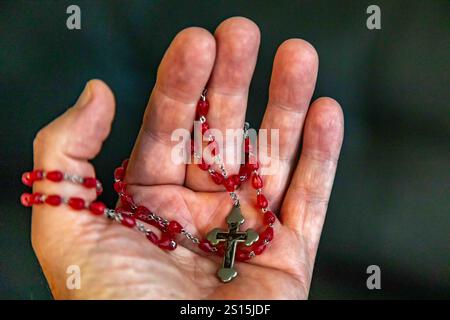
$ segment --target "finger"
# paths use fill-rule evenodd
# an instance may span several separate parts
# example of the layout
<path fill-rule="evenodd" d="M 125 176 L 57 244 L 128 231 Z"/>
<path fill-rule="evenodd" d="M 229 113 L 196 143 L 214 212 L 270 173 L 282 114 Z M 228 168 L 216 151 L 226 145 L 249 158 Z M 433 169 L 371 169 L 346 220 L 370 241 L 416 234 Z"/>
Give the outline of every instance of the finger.
<path fill-rule="evenodd" d="M 189 28 L 182 31 L 176 36 L 165 54 L 159 67 L 155 86 L 150 98 L 146 109 L 142 126 L 131 156 L 126 176 L 127 183 L 148 185 L 161 184 L 180 184 L 184 182 L 186 165 L 182 163 L 176 165 L 172 160 L 172 149 L 180 141 L 171 141 L 171 136 L 174 130 L 179 129 L 191 130 L 194 120 L 196 104 L 209 77 L 215 58 L 215 40 L 209 32 L 200 28 Z"/>
<path fill-rule="evenodd" d="M 210 127 L 221 131 L 224 136 L 227 129 L 243 128 L 249 87 L 256 63 L 260 40 L 260 33 L 256 24 L 248 19 L 240 17 L 233 17 L 222 22 L 215 32 L 217 47 L 217 56 L 208 87 L 207 97 L 210 104 L 207 120 Z M 197 166 L 193 165 L 188 167 L 186 184 L 194 190 L 211 190 L 211 188 L 220 188 L 212 183 L 209 179 L 205 178 L 206 173 L 201 170 Z M 225 159 L 225 148 L 235 147 L 224 145 L 220 151 L 223 160 L 228 161 L 225 165 L 229 172 L 237 171 L 238 167 L 231 159 Z"/>
<path fill-rule="evenodd" d="M 96 156 L 100 150 L 103 142 L 109 134 L 115 108 L 114 96 L 106 84 L 98 80 L 91 80 L 87 84 L 82 94 L 74 106 L 39 132 L 34 140 L 34 167 L 45 171 L 56 170 L 82 176 L 95 176 L 94 168 L 88 161 Z M 56 254 L 50 247 L 58 243 L 60 249 L 57 254 L 63 253 L 65 243 L 84 233 L 85 227 L 93 228 L 107 221 L 88 214 L 74 212 L 67 206 L 52 207 L 47 205 L 33 206 L 32 233 L 32 240 L 34 248 L 40 260 L 52 252 Z M 54 183 L 45 180 L 33 184 L 33 191 L 48 195 L 55 194 L 65 197 L 80 197 L 91 203 L 96 197 L 95 190 L 89 189 L 68 182 Z"/>
<path fill-rule="evenodd" d="M 264 190 L 267 196 L 271 199 L 272 209 L 277 210 L 284 195 L 292 170 L 293 165 L 297 157 L 303 125 L 316 82 L 318 66 L 318 56 L 314 48 L 306 41 L 299 39 L 291 39 L 284 42 L 279 48 L 275 56 L 270 86 L 268 103 L 261 127 L 263 129 L 268 129 L 268 136 L 270 136 L 270 130 L 279 129 L 279 139 L 278 154 L 268 154 L 272 168 L 277 168 L 264 177 Z M 275 152 L 276 148 L 268 148 L 268 152 Z"/>
<path fill-rule="evenodd" d="M 320 98 L 313 103 L 307 115 L 300 159 L 283 203 L 281 213 L 282 223 L 293 230 L 300 236 L 306 239 L 309 245 L 310 255 L 314 260 L 321 233 L 332 188 L 338 159 L 343 139 L 344 124 L 342 111 L 338 103 L 330 98 Z"/>

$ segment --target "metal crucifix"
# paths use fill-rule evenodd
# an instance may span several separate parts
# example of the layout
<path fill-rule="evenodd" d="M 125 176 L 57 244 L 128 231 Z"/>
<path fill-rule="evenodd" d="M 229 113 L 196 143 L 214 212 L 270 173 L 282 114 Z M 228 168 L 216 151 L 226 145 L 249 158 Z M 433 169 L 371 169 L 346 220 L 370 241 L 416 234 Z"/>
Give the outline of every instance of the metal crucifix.
<path fill-rule="evenodd" d="M 206 237 L 209 242 L 214 246 L 215 246 L 221 242 L 225 242 L 225 252 L 222 267 L 219 269 L 217 274 L 222 282 L 229 282 L 237 276 L 237 271 L 233 268 L 235 259 L 236 249 L 238 242 L 244 242 L 245 246 L 250 246 L 258 240 L 259 236 L 257 232 L 252 229 L 248 229 L 245 232 L 239 231 L 239 227 L 243 224 L 245 220 L 242 214 L 239 206 L 233 206 L 233 208 L 228 216 L 227 215 L 226 221 L 228 225 L 228 232 L 219 228 L 215 228 L 208 233 Z"/>

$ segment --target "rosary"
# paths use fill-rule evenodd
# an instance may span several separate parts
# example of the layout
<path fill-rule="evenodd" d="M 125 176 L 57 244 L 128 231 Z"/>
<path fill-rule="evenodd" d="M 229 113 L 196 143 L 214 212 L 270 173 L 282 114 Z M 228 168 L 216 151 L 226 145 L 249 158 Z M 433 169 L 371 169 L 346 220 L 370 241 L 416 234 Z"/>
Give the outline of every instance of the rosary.
<path fill-rule="evenodd" d="M 214 159 L 220 170 L 214 170 L 195 149 L 193 141 L 191 139 L 191 151 L 194 158 L 199 161 L 198 167 L 209 175 L 215 184 L 224 186 L 234 204 L 226 220 L 227 230 L 216 228 L 210 231 L 203 240 L 190 233 L 174 220 L 170 221 L 152 212 L 144 206 L 135 203 L 132 196 L 127 192 L 127 185 L 124 181 L 128 160 L 124 161 L 114 172 L 114 188 L 120 199 L 120 206 L 115 209 L 109 209 L 103 202 L 97 201 L 87 203 L 84 199 L 77 197 L 62 197 L 56 194 L 46 195 L 39 193 L 23 193 L 20 198 L 23 205 L 27 207 L 34 205 L 46 204 L 52 206 L 67 205 L 74 210 L 89 210 L 92 215 L 103 215 L 129 228 L 133 228 L 145 235 L 150 242 L 162 249 L 171 251 L 177 248 L 177 237 L 184 236 L 201 250 L 210 254 L 215 254 L 223 258 L 222 266 L 217 273 L 218 278 L 225 283 L 234 279 L 238 275 L 234 265 L 235 260 L 240 261 L 246 261 L 258 255 L 262 254 L 274 236 L 273 225 L 276 220 L 275 214 L 268 209 L 268 201 L 262 192 L 263 183 L 259 170 L 259 164 L 255 159 L 247 132 L 249 126 L 247 122 L 244 128 L 244 140 L 245 162 L 240 166 L 239 173 L 235 175 L 229 175 L 221 162 L 217 149 L 217 145 L 214 146 Z M 256 190 L 256 207 L 261 210 L 263 223 L 265 227 L 260 233 L 252 229 L 241 231 L 240 229 L 245 220 L 240 208 L 239 197 L 235 191 L 248 180 L 251 180 L 252 187 Z M 102 184 L 95 177 L 84 177 L 56 170 L 52 171 L 35 170 L 22 174 L 22 182 L 26 185 L 31 187 L 35 182 L 45 179 L 54 182 L 66 181 L 81 185 L 87 188 L 95 188 L 98 196 L 103 192 Z M 205 89 L 197 103 L 196 120 L 200 121 L 202 136 L 208 131 L 209 127 L 206 118 L 209 108 Z M 151 225 L 161 231 L 160 236 L 147 227 Z M 207 140 L 209 145 L 215 142 L 214 136 L 209 135 Z"/>

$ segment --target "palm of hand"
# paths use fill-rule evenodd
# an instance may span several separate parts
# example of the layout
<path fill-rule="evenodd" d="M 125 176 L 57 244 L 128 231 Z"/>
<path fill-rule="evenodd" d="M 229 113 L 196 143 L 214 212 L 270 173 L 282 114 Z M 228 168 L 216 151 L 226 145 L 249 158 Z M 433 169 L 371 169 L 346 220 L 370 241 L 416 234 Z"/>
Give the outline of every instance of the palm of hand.
<path fill-rule="evenodd" d="M 33 211 L 33 244 L 55 298 L 73 297 L 88 298 L 210 299 L 307 298 L 315 256 L 324 219 L 342 139 L 342 115 L 338 104 L 332 99 L 317 99 L 307 112 L 317 73 L 317 56 L 309 44 L 300 40 L 290 40 L 281 45 L 275 60 L 268 108 L 261 127 L 280 129 L 280 157 L 271 160 L 278 163 L 280 170 L 276 175 L 265 177 L 264 192 L 269 199 L 272 211 L 279 213 L 280 220 L 274 224 L 275 239 L 264 253 L 245 263 L 237 263 L 238 277 L 230 283 L 224 284 L 217 279 L 216 272 L 221 262 L 220 258 L 201 254 L 189 241 L 181 241 L 176 251 L 166 252 L 151 244 L 142 234 L 101 218 L 69 212 L 61 216 L 61 208 L 36 207 Z M 177 220 L 192 234 L 203 236 L 214 227 L 225 227 L 225 218 L 232 207 L 227 192 L 212 183 L 206 173 L 191 165 L 175 165 L 170 162 L 170 134 L 175 128 L 192 126 L 196 101 L 208 78 L 209 95 L 211 110 L 208 119 L 210 126 L 221 129 L 241 127 L 245 113 L 248 86 L 254 66 L 259 42 L 259 34 L 255 25 L 242 17 L 224 21 L 216 32 L 215 40 L 204 30 L 193 28 L 183 31 L 176 37 L 161 63 L 155 88 L 150 99 L 143 126 L 132 154 L 126 177 L 128 188 L 135 201 L 170 220 Z M 113 98 L 108 88 L 98 80 L 89 84 L 89 99 L 80 98 L 76 106 L 41 131 L 35 142 L 35 166 L 49 170 L 56 168 L 83 175 L 93 175 L 94 169 L 86 160 L 95 156 L 108 133 L 114 106 Z M 261 213 L 255 209 L 255 191 L 246 183 L 238 192 L 246 222 L 243 228 L 261 228 Z M 79 290 L 67 290 L 65 269 L 72 264 L 80 265 L 83 287 Z M 92 199 L 94 195 L 77 187 L 62 185 L 68 195 L 83 191 L 86 198 Z M 44 181 L 35 190 L 47 193 L 60 189 Z M 303 142 L 300 161 L 296 170 L 292 167 L 297 157 L 300 138 Z M 219 50 L 215 55 L 215 41 Z M 90 123 L 94 130 L 86 130 Z"/>

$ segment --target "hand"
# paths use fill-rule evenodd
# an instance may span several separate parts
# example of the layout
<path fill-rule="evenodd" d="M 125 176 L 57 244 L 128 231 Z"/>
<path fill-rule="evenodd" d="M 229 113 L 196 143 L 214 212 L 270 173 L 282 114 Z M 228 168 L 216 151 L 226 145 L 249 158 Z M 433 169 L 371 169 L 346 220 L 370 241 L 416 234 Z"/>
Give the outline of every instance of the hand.
<path fill-rule="evenodd" d="M 53 207 L 42 205 L 33 207 L 32 243 L 55 298 L 196 299 L 303 299 L 308 297 L 314 262 L 325 217 L 343 136 L 343 114 L 337 102 L 329 98 L 320 98 L 310 104 L 316 80 L 318 65 L 317 53 L 309 43 L 299 39 L 289 39 L 279 47 L 274 62 L 268 102 L 261 128 L 280 129 L 279 158 L 270 159 L 279 164 L 278 174 L 264 177 L 264 194 L 268 197 L 272 211 L 278 213 L 279 220 L 274 224 L 275 238 L 266 251 L 248 262 L 236 262 L 239 276 L 230 283 L 222 284 L 215 275 L 222 259 L 193 252 L 193 244 L 182 242 L 175 251 L 164 251 L 151 243 L 140 233 L 102 217 L 94 216 L 87 211 L 76 212 L 65 206 Z M 213 36 L 202 28 L 187 28 L 175 37 L 160 64 L 155 85 L 144 116 L 142 128 L 135 144 L 125 178 L 136 202 L 170 220 L 175 219 L 191 232 L 202 237 L 214 227 L 223 227 L 232 204 L 223 187 L 214 185 L 205 172 L 192 165 L 175 165 L 171 160 L 171 151 L 174 144 L 170 138 L 172 131 L 178 128 L 192 129 L 196 105 L 203 88 L 207 86 L 210 105 L 208 121 L 212 129 L 243 128 L 249 86 L 256 62 L 260 36 L 257 26 L 246 18 L 230 18 L 221 23 Z M 91 80 L 74 106 L 39 132 L 34 143 L 34 168 L 63 171 L 84 176 L 95 176 L 94 168 L 88 161 L 96 156 L 109 133 L 115 106 L 113 94 L 102 81 Z M 75 185 L 43 181 L 34 184 L 34 192 L 82 197 L 89 201 L 95 199 L 95 192 Z M 238 191 L 247 226 L 261 227 L 261 213 L 254 208 L 255 192 L 248 183 Z M 81 272 L 81 290 L 69 290 L 66 286 L 66 268 L 71 265 L 79 265 Z"/>

